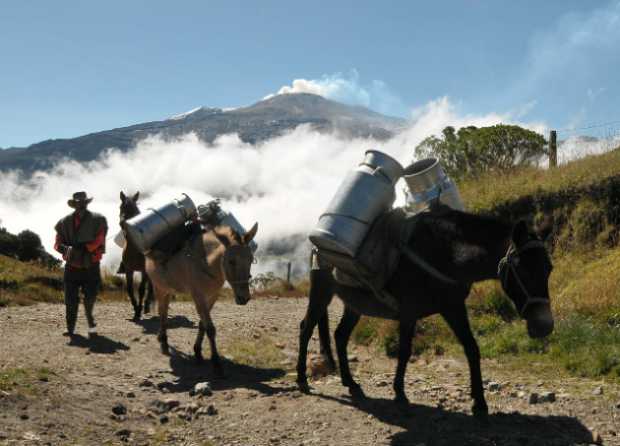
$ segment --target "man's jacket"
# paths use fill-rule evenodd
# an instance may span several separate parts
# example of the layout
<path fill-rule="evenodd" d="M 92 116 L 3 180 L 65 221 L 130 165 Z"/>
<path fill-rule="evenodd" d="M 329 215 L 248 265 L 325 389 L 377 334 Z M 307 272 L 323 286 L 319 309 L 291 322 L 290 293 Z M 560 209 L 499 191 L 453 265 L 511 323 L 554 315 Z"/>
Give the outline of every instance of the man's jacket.
<path fill-rule="evenodd" d="M 55 249 L 62 254 L 68 265 L 74 268 L 89 268 L 99 263 L 105 250 L 105 239 L 108 227 L 105 217 L 99 214 L 86 211 L 81 219 L 76 212 L 70 214 L 59 220 L 55 226 L 56 234 L 56 238 Z M 72 247 L 68 251 L 66 247 Z"/>

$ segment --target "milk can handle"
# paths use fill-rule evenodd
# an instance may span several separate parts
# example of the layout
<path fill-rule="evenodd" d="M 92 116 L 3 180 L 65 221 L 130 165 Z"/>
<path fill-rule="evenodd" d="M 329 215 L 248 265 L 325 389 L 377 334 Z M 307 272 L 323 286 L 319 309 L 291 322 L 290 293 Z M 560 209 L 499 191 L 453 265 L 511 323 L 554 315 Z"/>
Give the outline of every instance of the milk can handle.
<path fill-rule="evenodd" d="M 375 168 L 373 172 L 373 175 L 378 174 L 382 176 L 388 180 L 390 182 L 392 181 L 390 177 L 386 174 L 384 169 L 380 166 L 379 166 Z"/>

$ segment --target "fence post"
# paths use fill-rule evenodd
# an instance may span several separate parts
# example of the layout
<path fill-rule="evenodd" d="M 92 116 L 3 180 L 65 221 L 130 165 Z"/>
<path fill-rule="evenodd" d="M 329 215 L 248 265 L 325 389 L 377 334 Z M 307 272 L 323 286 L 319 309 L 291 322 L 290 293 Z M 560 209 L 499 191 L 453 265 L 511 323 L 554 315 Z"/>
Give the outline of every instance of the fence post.
<path fill-rule="evenodd" d="M 292 263 L 289 261 L 287 265 L 287 284 L 291 284 L 290 280 L 291 278 L 291 271 Z"/>
<path fill-rule="evenodd" d="M 557 132 L 551 129 L 549 139 L 549 168 L 557 167 Z"/>

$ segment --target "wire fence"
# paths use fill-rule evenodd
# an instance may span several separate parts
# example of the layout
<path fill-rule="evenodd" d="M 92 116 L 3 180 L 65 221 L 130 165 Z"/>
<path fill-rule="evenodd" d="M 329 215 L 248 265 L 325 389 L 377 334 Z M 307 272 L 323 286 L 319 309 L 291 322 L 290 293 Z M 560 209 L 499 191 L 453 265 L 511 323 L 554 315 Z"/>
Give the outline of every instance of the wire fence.
<path fill-rule="evenodd" d="M 559 165 L 575 159 L 581 158 L 585 156 L 606 153 L 620 146 L 620 120 L 615 120 L 585 126 L 576 128 L 566 128 L 557 130 L 557 159 Z"/>

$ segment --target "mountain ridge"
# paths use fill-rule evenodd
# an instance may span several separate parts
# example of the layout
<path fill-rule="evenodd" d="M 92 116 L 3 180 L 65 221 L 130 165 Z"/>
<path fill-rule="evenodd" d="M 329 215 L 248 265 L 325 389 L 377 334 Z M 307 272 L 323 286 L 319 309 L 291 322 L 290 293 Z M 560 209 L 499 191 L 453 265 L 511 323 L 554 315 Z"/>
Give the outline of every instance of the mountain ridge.
<path fill-rule="evenodd" d="M 0 171 L 18 170 L 28 175 L 38 170 L 49 170 L 63 158 L 85 163 L 94 160 L 111 147 L 126 152 L 147 136 L 160 135 L 164 138 L 175 138 L 188 133 L 194 133 L 203 141 L 210 143 L 223 134 L 237 133 L 244 142 L 256 144 L 280 135 L 303 124 L 309 125 L 315 130 L 321 132 L 337 132 L 346 137 L 370 137 L 380 140 L 387 140 L 405 126 L 406 120 L 399 118 L 386 116 L 363 107 L 347 105 L 308 93 L 297 93 L 272 96 L 249 106 L 230 109 L 201 107 L 158 121 L 145 122 L 87 134 L 72 138 L 49 139 L 24 147 L 0 149 Z"/>

